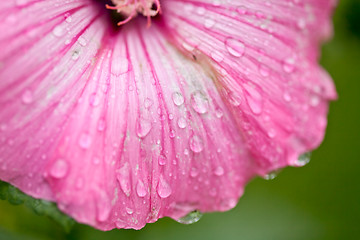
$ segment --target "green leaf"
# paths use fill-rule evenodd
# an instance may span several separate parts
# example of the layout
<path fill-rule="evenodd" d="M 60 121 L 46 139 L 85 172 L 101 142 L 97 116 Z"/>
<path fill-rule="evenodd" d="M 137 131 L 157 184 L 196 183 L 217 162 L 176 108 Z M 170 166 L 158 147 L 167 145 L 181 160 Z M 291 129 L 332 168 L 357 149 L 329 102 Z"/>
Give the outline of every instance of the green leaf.
<path fill-rule="evenodd" d="M 23 204 L 34 211 L 38 215 L 43 215 L 48 217 L 52 219 L 59 224 L 64 228 L 66 232 L 69 232 L 75 223 L 75 221 L 67 215 L 61 212 L 57 207 L 55 203 L 44 200 L 34 198 L 25 194 L 17 188 L 5 182 L 0 181 L 0 200 L 8 200 L 9 203 L 16 205 Z"/>

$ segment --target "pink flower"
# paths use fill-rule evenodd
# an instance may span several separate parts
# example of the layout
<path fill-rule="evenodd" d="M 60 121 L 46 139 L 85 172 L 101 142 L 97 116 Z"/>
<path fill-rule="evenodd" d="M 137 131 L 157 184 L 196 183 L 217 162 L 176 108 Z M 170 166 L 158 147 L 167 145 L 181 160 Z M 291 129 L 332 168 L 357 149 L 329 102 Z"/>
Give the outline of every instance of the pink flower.
<path fill-rule="evenodd" d="M 317 147 L 322 141 L 327 120 L 328 101 L 337 97 L 331 78 L 317 64 L 319 43 L 331 35 L 330 15 L 335 4 L 333 0 L 193 0 L 131 1 L 115 0 L 111 2 L 90 0 L 7 0 L 0 2 L 0 179 L 9 182 L 32 196 L 57 202 L 60 209 L 77 220 L 103 230 L 115 228 L 142 228 L 145 224 L 166 216 L 178 219 L 196 209 L 202 212 L 229 210 L 235 206 L 247 182 L 256 175 L 264 176 L 272 171 L 289 165 L 297 166 L 299 156 Z"/>

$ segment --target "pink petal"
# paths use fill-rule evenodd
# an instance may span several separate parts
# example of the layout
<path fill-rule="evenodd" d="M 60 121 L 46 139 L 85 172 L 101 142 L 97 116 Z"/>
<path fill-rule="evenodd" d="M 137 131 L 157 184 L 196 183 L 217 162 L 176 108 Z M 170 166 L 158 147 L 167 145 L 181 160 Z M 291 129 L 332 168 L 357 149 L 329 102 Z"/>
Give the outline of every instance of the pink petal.
<path fill-rule="evenodd" d="M 256 170 L 261 176 L 272 170 L 289 165 L 297 165 L 298 156 L 317 147 L 321 143 L 325 131 L 328 100 L 336 98 L 336 92 L 331 79 L 317 64 L 319 54 L 318 49 L 319 42 L 331 35 L 331 26 L 328 20 L 336 1 L 321 0 L 291 1 L 280 0 L 276 1 L 229 1 L 225 2 L 200 0 L 194 1 L 185 1 L 169 0 L 164 3 L 166 28 L 179 47 L 200 59 L 206 58 L 211 60 L 217 74 L 216 82 L 218 91 L 233 114 L 255 160 L 262 167 Z"/>
<path fill-rule="evenodd" d="M 299 3 L 282 0 L 262 2 L 241 1 L 242 6 L 214 1 L 162 1 L 163 19 L 153 21 L 151 28 L 146 28 L 146 19 L 136 18 L 115 33 L 109 25 L 107 16 L 97 4 L 88 0 L 54 1 L 35 0 L 1 1 L 0 6 L 0 46 L 2 50 L 0 54 L 0 179 L 10 182 L 32 196 L 56 201 L 61 209 L 79 221 L 104 230 L 115 228 L 142 228 L 145 224 L 166 216 L 177 219 L 194 210 L 205 212 L 230 209 L 235 206 L 246 182 L 257 174 L 264 175 L 275 169 L 297 164 L 298 155 L 311 150 L 321 142 L 326 124 L 327 102 L 336 96 L 331 80 L 317 65 L 317 43 L 330 34 L 329 15 L 333 4 L 327 1 L 315 0 Z"/>

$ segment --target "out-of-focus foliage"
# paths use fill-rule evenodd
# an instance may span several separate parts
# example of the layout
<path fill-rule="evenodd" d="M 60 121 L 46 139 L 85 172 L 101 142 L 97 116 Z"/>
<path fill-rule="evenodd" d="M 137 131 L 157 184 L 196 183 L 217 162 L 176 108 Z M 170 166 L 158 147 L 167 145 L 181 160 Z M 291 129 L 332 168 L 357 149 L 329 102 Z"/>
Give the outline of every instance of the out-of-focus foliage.
<path fill-rule="evenodd" d="M 8 200 L 8 202 L 14 205 L 18 205 L 23 204 L 34 211 L 35 214 L 47 216 L 55 221 L 62 226 L 66 232 L 70 231 L 75 222 L 75 221 L 65 214 L 60 211 L 54 203 L 47 201 L 33 198 L 25 194 L 18 189 L 14 187 L 7 183 L 0 181 L 0 200 Z"/>
<path fill-rule="evenodd" d="M 68 233 L 57 221 L 53 221 L 48 217 L 34 214 L 32 210 L 36 204 L 29 204 L 29 199 L 23 195 L 18 199 L 11 196 L 9 200 L 14 203 L 26 203 L 15 206 L 6 201 L 0 200 L 0 240 L 19 239 L 23 240 L 40 239 L 48 240 L 59 239 L 81 240 L 110 239 L 208 239 L 275 240 L 299 240 L 358 239 L 360 235 L 360 160 L 360 22 L 360 0 L 341 0 L 334 16 L 335 34 L 333 40 L 323 46 L 322 61 L 324 68 L 333 76 L 339 95 L 339 99 L 331 104 L 327 134 L 324 142 L 320 148 L 313 152 L 311 162 L 303 168 L 288 168 L 283 170 L 275 180 L 267 181 L 260 179 L 255 179 L 247 187 L 244 195 L 235 209 L 225 213 L 215 213 L 205 214 L 198 223 L 191 225 L 182 225 L 170 219 L 163 219 L 154 224 L 148 224 L 142 231 L 126 230 L 115 230 L 108 232 L 102 232 L 77 223 Z M 51 211 L 43 209 L 48 203 L 41 202 L 41 212 Z M 7 188 L 7 192 L 15 191 L 19 195 L 14 188 Z M 0 198 L 5 198 L 0 192 Z M 50 213 L 50 217 L 57 219 Z"/>

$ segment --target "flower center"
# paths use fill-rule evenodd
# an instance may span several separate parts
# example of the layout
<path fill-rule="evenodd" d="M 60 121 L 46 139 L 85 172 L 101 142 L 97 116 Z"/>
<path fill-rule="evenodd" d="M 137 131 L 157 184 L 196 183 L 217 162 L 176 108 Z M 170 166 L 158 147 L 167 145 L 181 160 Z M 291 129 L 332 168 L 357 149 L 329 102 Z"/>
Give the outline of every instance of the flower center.
<path fill-rule="evenodd" d="M 139 14 L 141 14 L 146 17 L 147 17 L 149 27 L 151 24 L 151 17 L 153 17 L 157 15 L 160 11 L 160 0 L 111 0 L 114 5 L 115 6 L 106 5 L 106 8 L 112 10 L 116 10 L 117 12 L 125 17 L 125 19 L 117 23 L 118 27 L 128 22 Z"/>

